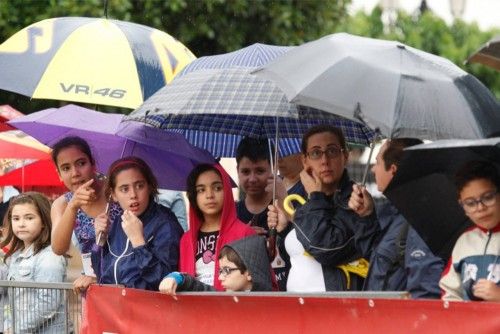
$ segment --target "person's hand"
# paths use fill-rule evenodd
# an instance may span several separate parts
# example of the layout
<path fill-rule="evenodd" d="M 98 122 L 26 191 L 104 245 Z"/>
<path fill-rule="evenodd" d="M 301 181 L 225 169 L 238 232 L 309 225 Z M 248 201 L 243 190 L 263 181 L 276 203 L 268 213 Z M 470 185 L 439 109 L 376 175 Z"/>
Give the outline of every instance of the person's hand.
<path fill-rule="evenodd" d="M 310 168 L 305 168 L 301 171 L 300 176 L 300 178 L 303 185 L 306 191 L 309 195 L 313 192 L 321 192 L 323 187 L 323 184 L 319 176 Z"/>
<path fill-rule="evenodd" d="M 143 224 L 130 210 L 125 210 L 122 216 L 121 215 L 122 220 L 121 224 L 123 229 L 125 233 L 129 239 L 133 247 L 137 247 L 145 244 L 143 232 Z"/>
<path fill-rule="evenodd" d="M 177 283 L 175 279 L 171 277 L 165 277 L 161 282 L 159 286 L 159 292 L 173 296 L 177 295 L 176 294 L 177 287 Z"/>
<path fill-rule="evenodd" d="M 349 208 L 351 209 L 361 217 L 364 217 L 369 215 L 373 212 L 374 208 L 374 200 L 364 186 L 356 184 L 353 184 L 353 189 L 348 204 Z"/>
<path fill-rule="evenodd" d="M 285 197 L 288 195 L 283 181 L 280 176 L 276 178 L 275 199 L 277 199 L 282 203 Z M 274 177 L 272 174 L 267 180 L 267 185 L 265 189 L 266 192 L 272 194 L 273 190 L 274 182 Z"/>
<path fill-rule="evenodd" d="M 492 281 L 484 279 L 480 279 L 473 285 L 473 292 L 474 296 L 482 299 L 486 301 L 500 301 L 500 287 Z"/>
<path fill-rule="evenodd" d="M 94 218 L 94 224 L 95 232 L 96 236 L 97 236 L 103 233 L 107 234 L 109 229 L 109 222 L 108 217 L 106 213 L 103 213 Z"/>
<path fill-rule="evenodd" d="M 283 231 L 287 226 L 288 225 L 288 221 L 287 217 L 283 211 L 277 204 L 277 200 L 276 200 L 274 205 L 269 205 L 268 207 L 267 220 L 268 226 L 270 229 L 275 227 L 278 233 Z"/>
<path fill-rule="evenodd" d="M 84 292 L 90 285 L 97 282 L 97 281 L 96 277 L 95 277 L 83 275 L 79 277 L 73 282 L 73 291 L 77 294 Z"/>
<path fill-rule="evenodd" d="M 97 197 L 95 189 L 92 186 L 94 179 L 90 179 L 80 186 L 77 189 L 74 193 L 72 198 L 68 204 L 68 206 L 76 210 L 82 207 L 90 204 L 95 201 Z"/>

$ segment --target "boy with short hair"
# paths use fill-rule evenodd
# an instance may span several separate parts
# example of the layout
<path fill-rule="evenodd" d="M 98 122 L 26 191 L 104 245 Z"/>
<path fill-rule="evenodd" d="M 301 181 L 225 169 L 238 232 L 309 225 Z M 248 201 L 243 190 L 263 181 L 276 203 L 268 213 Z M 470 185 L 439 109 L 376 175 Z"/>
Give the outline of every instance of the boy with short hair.
<path fill-rule="evenodd" d="M 263 235 L 267 235 L 268 231 L 267 218 L 267 206 L 272 202 L 273 194 L 273 173 L 271 169 L 271 155 L 274 151 L 274 147 L 269 145 L 267 139 L 261 139 L 246 137 L 239 142 L 236 152 L 237 169 L 240 189 L 245 193 L 244 198 L 236 203 L 237 215 L 238 219 L 246 223 L 250 224 L 257 234 Z M 282 249 L 278 249 L 275 256 L 272 260 L 272 266 L 276 276 L 276 280 L 280 290 L 284 291 L 286 288 L 286 279 L 289 268 L 287 261 L 285 261 L 286 256 L 282 256 Z M 276 199 L 281 203 L 283 199 L 287 196 L 286 190 L 280 178 L 276 180 Z M 277 244 L 281 246 L 281 241 L 278 237 Z"/>
<path fill-rule="evenodd" d="M 440 286 L 443 291 L 442 298 L 446 300 L 473 300 L 500 301 L 500 223 L 500 176 L 498 171 L 492 163 L 483 161 L 472 161 L 465 164 L 456 174 L 455 181 L 459 198 L 459 202 L 467 215 L 475 225 L 463 233 L 457 241 L 453 250 L 452 255 L 440 281 Z"/>
<path fill-rule="evenodd" d="M 265 240 L 262 236 L 254 235 L 233 242 L 224 246 L 221 250 L 219 257 L 219 274 L 218 278 L 226 291 L 272 291 L 272 284 L 271 271 L 268 259 Z M 176 291 L 216 291 L 214 287 L 196 280 L 194 277 L 184 273 L 172 272 L 161 282 L 159 289 L 160 292 L 171 295 L 175 295 Z"/>

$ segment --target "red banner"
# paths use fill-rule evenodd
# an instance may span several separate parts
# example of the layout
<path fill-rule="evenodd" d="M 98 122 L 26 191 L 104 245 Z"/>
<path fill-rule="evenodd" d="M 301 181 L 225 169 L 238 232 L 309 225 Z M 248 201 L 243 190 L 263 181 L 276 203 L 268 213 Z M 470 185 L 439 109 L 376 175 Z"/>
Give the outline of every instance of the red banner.
<path fill-rule="evenodd" d="M 386 334 L 391 333 L 500 333 L 500 303 L 472 302 L 445 302 L 437 300 L 411 300 L 378 298 L 381 294 L 355 294 L 335 293 L 308 295 L 277 293 L 262 294 L 255 293 L 241 294 L 219 293 L 189 293 L 179 294 L 176 298 L 154 292 L 105 286 L 92 286 L 87 293 L 82 329 L 82 333 L 210 333 L 229 333 L 233 334 L 254 333 L 353 333 L 366 332 L 371 334 L 380 333 Z M 370 296 L 367 298 L 352 298 L 352 296 Z"/>

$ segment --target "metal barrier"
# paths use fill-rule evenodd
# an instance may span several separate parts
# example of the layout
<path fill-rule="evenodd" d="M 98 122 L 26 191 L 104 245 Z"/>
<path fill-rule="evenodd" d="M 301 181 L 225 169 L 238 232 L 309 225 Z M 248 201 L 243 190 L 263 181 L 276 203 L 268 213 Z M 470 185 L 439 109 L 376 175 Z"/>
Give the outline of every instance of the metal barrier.
<path fill-rule="evenodd" d="M 12 333 L 79 333 L 82 313 L 82 301 L 81 294 L 74 294 L 72 283 L 45 283 L 10 281 L 4 281 L 0 280 L 0 306 L 4 311 L 0 312 L 2 323 L 5 323 L 4 329 Z"/>

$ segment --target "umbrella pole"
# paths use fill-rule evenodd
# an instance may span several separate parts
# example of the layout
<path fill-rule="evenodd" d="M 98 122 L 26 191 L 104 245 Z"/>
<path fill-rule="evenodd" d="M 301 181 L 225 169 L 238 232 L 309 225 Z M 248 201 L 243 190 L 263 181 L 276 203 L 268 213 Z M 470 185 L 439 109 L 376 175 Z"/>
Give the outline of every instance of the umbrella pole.
<path fill-rule="evenodd" d="M 367 179 L 369 170 L 370 168 L 370 164 L 373 153 L 377 139 L 378 139 L 378 129 L 376 129 L 375 134 L 372 140 L 372 142 L 370 146 L 370 150 L 367 162 L 365 168 L 362 180 L 362 183 L 361 183 L 363 187 L 366 186 Z"/>
<path fill-rule="evenodd" d="M 21 181 L 21 189 L 22 191 L 20 192 L 24 193 L 25 191 L 25 168 L 24 170 L 25 165 L 25 161 L 23 161 L 23 163 L 21 171 L 22 180 Z"/>
<path fill-rule="evenodd" d="M 277 174 L 277 167 L 278 163 L 277 161 L 278 157 L 279 123 L 279 119 L 280 118 L 276 117 L 275 128 L 275 137 L 274 158 L 272 152 L 271 142 L 270 138 L 268 141 L 270 156 L 271 168 L 273 172 L 273 185 L 272 204 L 274 204 L 276 197 L 276 184 L 278 175 Z M 276 242 L 277 232 L 276 228 L 271 228 L 268 233 L 268 255 L 271 262 L 276 256 Z"/>

